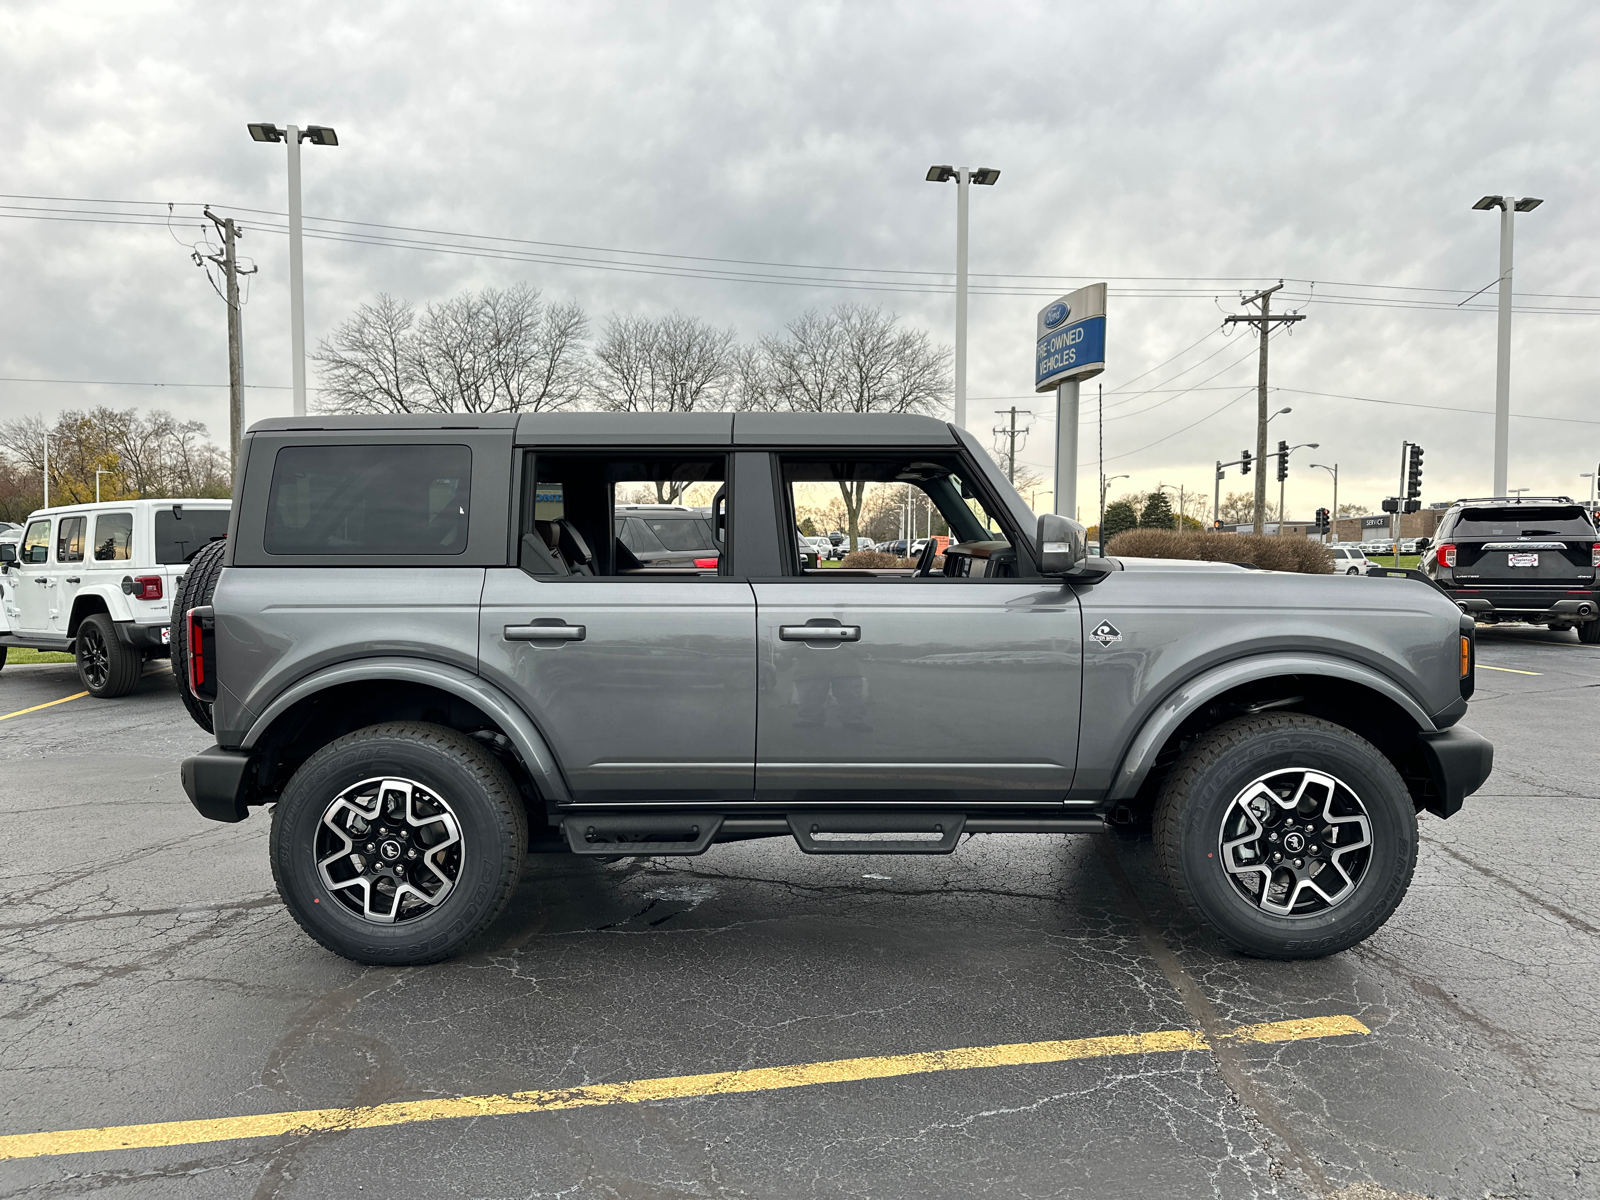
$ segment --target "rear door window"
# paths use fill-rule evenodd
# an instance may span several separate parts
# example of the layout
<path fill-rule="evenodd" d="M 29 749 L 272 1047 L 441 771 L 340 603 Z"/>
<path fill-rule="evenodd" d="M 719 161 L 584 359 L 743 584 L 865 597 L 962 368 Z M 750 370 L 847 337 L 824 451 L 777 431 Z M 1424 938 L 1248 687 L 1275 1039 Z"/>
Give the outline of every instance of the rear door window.
<path fill-rule="evenodd" d="M 155 561 L 163 566 L 188 563 L 202 549 L 211 542 L 226 537 L 230 515 L 227 509 L 199 509 L 176 505 L 171 509 L 158 510 L 154 516 Z"/>
<path fill-rule="evenodd" d="M 716 549 L 709 522 L 693 517 L 645 518 L 643 522 L 659 543 L 670 551 L 695 551 Z"/>
<path fill-rule="evenodd" d="M 472 453 L 466 445 L 388 445 L 285 446 L 275 458 L 263 545 L 267 553 L 283 555 L 454 555 L 467 549 Z"/>
<path fill-rule="evenodd" d="M 56 561 L 60 563 L 74 563 L 83 561 L 86 516 L 73 516 L 61 519 L 58 527 Z"/>

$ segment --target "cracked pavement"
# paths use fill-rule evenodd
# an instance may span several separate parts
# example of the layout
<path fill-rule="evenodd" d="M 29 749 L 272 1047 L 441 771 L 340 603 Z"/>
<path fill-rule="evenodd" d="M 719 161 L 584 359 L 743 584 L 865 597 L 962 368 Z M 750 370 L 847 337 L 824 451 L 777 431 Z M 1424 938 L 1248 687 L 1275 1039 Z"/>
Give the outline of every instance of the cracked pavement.
<path fill-rule="evenodd" d="M 1483 629 L 1479 663 L 1538 675 L 1483 671 L 1467 722 L 1496 742 L 1496 774 L 1452 821 L 1425 817 L 1417 877 L 1395 918 L 1359 948 L 1319 962 L 1275 964 L 1230 955 L 1182 915 L 1157 881 L 1149 843 L 1105 837 L 975 836 L 950 857 L 807 857 L 785 839 L 720 845 L 701 858 L 615 861 L 532 855 L 509 911 L 468 956 L 424 969 L 360 968 L 304 937 L 275 898 L 266 855 L 266 814 L 232 827 L 202 821 L 181 794 L 176 763 L 210 741 L 188 721 L 164 671 L 119 702 L 78 700 L 0 723 L 0 894 L 0 1134 L 491 1093 L 955 1047 L 1352 1014 L 1372 1036 L 928 1074 L 795 1089 L 267 1139 L 0 1162 L 0 1197 L 106 1194 L 118 1197 L 940 1197 L 1591 1197 L 1600 1193 L 1600 901 L 1598 651 L 1541 629 Z M 0 712 L 80 691 L 71 667 L 39 666 L 0 673 Z"/>

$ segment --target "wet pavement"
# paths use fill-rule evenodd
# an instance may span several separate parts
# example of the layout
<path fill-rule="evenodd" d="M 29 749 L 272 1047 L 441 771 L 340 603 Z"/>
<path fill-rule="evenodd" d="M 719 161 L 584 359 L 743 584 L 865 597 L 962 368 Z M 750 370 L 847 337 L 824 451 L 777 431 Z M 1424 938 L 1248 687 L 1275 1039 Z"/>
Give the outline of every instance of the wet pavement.
<path fill-rule="evenodd" d="M 446 1099 L 950 1049 L 1181 1030 L 1201 1031 L 1210 1047 L 910 1073 L 742 1093 L 673 1098 L 164 1146 L 0 1160 L 0 1196 L 256 1197 L 1307 1196 L 1592 1197 L 1600 1194 L 1600 783 L 1600 651 L 1541 629 L 1481 630 L 1479 689 L 1467 721 L 1497 744 L 1496 774 L 1456 819 L 1425 818 L 1417 877 L 1394 919 L 1363 946 L 1321 962 L 1278 964 L 1232 956 L 1179 914 L 1156 880 L 1149 844 L 1108 837 L 975 837 L 951 857 L 806 857 L 781 840 L 718 846 L 701 858 L 600 862 L 534 855 L 510 909 L 471 954 L 424 969 L 363 968 L 328 954 L 302 934 L 276 899 L 266 858 L 266 814 L 229 827 L 199 819 L 180 792 L 177 760 L 210 743 L 188 720 L 162 667 L 123 701 L 71 700 L 0 721 L 0 1135 Z M 82 691 L 70 666 L 0 671 L 0 716 Z M 1350 1016 L 1370 1031 L 1265 1044 L 1218 1035 L 1239 1025 Z"/>

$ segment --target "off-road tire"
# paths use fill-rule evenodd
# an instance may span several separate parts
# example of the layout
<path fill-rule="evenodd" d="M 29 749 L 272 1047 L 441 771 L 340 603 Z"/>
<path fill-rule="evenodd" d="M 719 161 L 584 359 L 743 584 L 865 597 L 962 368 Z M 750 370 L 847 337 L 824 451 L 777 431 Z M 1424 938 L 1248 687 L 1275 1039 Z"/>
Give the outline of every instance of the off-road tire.
<path fill-rule="evenodd" d="M 504 767 L 476 740 L 442 726 L 420 722 L 395 722 L 371 726 L 340 737 L 317 751 L 294 773 L 273 811 L 269 855 L 278 891 L 297 923 L 324 947 L 348 959 L 371 965 L 421 965 L 455 956 L 504 912 L 519 877 L 528 841 L 527 816 L 517 789 Z M 381 775 L 411 780 L 447 799 L 462 828 L 461 864 L 454 888 L 432 911 L 397 924 L 376 924 L 345 907 L 322 879 L 317 867 L 316 837 L 328 805 L 349 787 Z"/>
<path fill-rule="evenodd" d="M 1577 626 L 1578 638 L 1580 643 L 1591 645 L 1600 644 L 1600 619 L 1593 619 Z"/>
<path fill-rule="evenodd" d="M 82 620 L 76 636 L 75 657 L 80 678 L 86 690 L 97 698 L 117 698 L 131 692 L 138 683 L 143 667 L 143 653 L 119 640 L 113 620 L 105 613 L 93 613 Z M 103 664 L 96 661 L 103 654 Z"/>
<path fill-rule="evenodd" d="M 1155 811 L 1154 838 L 1158 861 L 1171 887 L 1191 912 L 1231 948 L 1254 957 L 1289 960 L 1323 957 L 1357 944 L 1382 926 L 1398 907 L 1411 881 L 1419 848 L 1415 806 L 1395 767 L 1370 743 L 1344 727 L 1299 713 L 1268 713 L 1231 720 L 1208 732 L 1184 753 L 1165 782 Z M 1247 785 L 1272 771 L 1293 768 L 1323 771 L 1343 781 L 1358 796 L 1371 823 L 1372 848 L 1365 868 L 1347 899 L 1313 916 L 1276 916 L 1247 901 L 1232 884 L 1219 859 L 1219 837 L 1228 808 Z"/>
<path fill-rule="evenodd" d="M 0 646 L 0 669 L 3 669 L 7 659 L 8 647 Z"/>
<path fill-rule="evenodd" d="M 207 732 L 214 732 L 211 705 L 195 696 L 189 687 L 188 678 L 189 647 L 187 613 L 194 608 L 210 604 L 222 566 L 227 544 L 224 539 L 204 546 L 193 558 L 174 597 L 169 629 L 169 643 L 172 668 L 183 704 L 194 721 Z"/>

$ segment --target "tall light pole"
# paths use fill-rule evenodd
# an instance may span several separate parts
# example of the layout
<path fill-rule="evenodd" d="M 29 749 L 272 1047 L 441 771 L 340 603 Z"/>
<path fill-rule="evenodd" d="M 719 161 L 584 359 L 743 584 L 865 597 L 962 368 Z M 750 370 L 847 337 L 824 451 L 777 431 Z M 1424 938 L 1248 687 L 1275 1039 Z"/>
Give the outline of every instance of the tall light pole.
<path fill-rule="evenodd" d="M 303 292 L 300 142 L 307 139 L 315 145 L 335 146 L 339 144 L 336 132 L 330 127 L 310 125 L 303 130 L 293 124 L 282 128 L 268 123 L 249 123 L 248 130 L 256 142 L 286 142 L 288 151 L 289 246 L 290 270 L 291 348 L 294 416 L 304 416 L 307 410 L 305 368 L 304 300 Z"/>
<path fill-rule="evenodd" d="M 1596 501 L 1597 486 L 1597 479 L 1600 479 L 1600 471 L 1585 473 L 1580 474 L 1580 478 L 1584 478 L 1591 481 L 1591 485 L 1590 508 L 1594 508 Z"/>
<path fill-rule="evenodd" d="M 943 183 L 953 180 L 957 183 L 957 218 L 956 273 L 957 281 L 954 380 L 954 422 L 958 427 L 966 428 L 966 398 L 968 251 L 968 183 L 989 186 L 996 183 L 1001 172 L 997 169 L 984 167 L 974 169 L 953 167 L 949 165 L 936 165 L 929 168 L 925 177 L 927 181 Z"/>
<path fill-rule="evenodd" d="M 1471 207 L 1482 212 L 1496 207 L 1501 210 L 1499 268 L 1498 326 L 1496 376 L 1495 433 L 1493 468 L 1493 496 L 1507 496 L 1509 419 L 1511 312 L 1513 288 L 1513 226 L 1515 212 L 1528 212 L 1543 203 L 1540 198 L 1486 195 Z"/>
<path fill-rule="evenodd" d="M 1338 539 L 1337 522 L 1339 518 L 1337 498 L 1338 492 L 1338 472 L 1339 468 L 1337 463 L 1330 467 L 1324 464 L 1310 463 L 1309 467 L 1329 470 L 1332 476 L 1333 488 L 1333 506 L 1331 510 L 1329 544 L 1337 545 Z"/>

